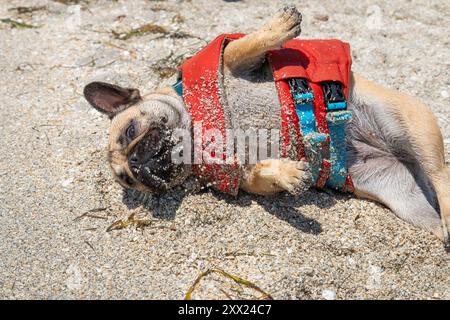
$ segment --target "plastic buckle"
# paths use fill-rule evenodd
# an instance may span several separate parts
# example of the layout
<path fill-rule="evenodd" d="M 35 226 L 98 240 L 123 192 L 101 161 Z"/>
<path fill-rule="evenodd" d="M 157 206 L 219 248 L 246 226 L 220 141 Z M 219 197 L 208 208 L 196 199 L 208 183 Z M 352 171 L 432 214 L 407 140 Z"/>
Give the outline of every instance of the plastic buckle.
<path fill-rule="evenodd" d="M 288 80 L 288 81 L 295 104 L 304 104 L 309 103 L 314 100 L 314 94 L 305 78 L 292 78 Z"/>
<path fill-rule="evenodd" d="M 334 81 L 329 82 L 323 82 L 322 85 L 324 95 L 324 99 L 326 103 L 328 111 L 345 110 L 347 106 L 343 88 L 342 83 Z"/>

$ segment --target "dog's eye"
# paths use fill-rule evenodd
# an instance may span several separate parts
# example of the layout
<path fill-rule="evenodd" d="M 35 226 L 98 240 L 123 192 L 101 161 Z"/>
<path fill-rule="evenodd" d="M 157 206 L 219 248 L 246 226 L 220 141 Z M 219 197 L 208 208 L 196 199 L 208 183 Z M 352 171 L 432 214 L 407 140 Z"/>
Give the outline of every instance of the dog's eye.
<path fill-rule="evenodd" d="M 134 184 L 134 182 L 130 177 L 126 176 L 124 180 L 126 184 L 130 185 L 128 186 L 133 186 Z"/>
<path fill-rule="evenodd" d="M 120 172 L 117 176 L 120 181 L 125 182 L 128 186 L 132 187 L 135 184 L 133 179 L 131 179 L 128 175 L 123 172 Z"/>
<path fill-rule="evenodd" d="M 135 136 L 135 128 L 134 124 L 130 124 L 126 130 L 126 135 L 129 140 L 132 140 Z"/>

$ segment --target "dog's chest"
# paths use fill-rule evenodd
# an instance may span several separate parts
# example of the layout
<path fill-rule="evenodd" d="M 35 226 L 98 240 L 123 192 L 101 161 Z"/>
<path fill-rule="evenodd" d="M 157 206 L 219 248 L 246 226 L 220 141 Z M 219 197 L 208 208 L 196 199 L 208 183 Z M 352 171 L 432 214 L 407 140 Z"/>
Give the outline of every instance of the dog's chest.
<path fill-rule="evenodd" d="M 234 130 L 239 129 L 243 130 L 254 129 L 265 129 L 270 130 L 274 129 L 279 130 L 281 125 L 280 120 L 280 104 L 270 67 L 266 64 L 257 70 L 250 73 L 237 76 L 226 72 L 224 76 L 224 93 L 222 102 L 226 118 L 226 127 Z"/>

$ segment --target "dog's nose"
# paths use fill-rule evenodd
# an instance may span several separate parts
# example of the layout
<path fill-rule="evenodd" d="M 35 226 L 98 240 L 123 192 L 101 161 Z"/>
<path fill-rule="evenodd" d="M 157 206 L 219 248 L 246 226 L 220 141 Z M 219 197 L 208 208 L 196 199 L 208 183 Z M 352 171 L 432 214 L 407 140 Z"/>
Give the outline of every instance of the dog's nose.
<path fill-rule="evenodd" d="M 138 164 L 139 160 L 139 159 L 136 153 L 135 152 L 131 154 L 129 158 L 129 162 L 132 164 Z"/>

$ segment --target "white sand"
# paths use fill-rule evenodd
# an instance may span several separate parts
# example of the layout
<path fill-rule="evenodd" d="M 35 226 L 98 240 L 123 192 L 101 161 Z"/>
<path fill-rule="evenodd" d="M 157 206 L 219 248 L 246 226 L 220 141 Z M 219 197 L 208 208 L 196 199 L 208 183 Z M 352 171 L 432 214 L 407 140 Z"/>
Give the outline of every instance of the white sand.
<path fill-rule="evenodd" d="M 173 53 L 172 58 L 199 50 L 205 43 L 195 38 L 177 39 L 148 35 L 123 41 L 114 39 L 109 30 L 125 30 L 150 22 L 189 33 L 207 41 L 224 32 L 250 32 L 275 11 L 274 1 L 249 0 L 234 2 L 202 0 L 186 1 L 84 1 L 78 6 L 69 6 L 51 1 L 0 1 L 0 18 L 13 18 L 41 26 L 37 29 L 11 29 L 10 24 L 0 23 L 0 117 L 1 121 L 0 174 L 0 298 L 94 298 L 181 299 L 200 272 L 215 266 L 253 282 L 277 299 L 320 298 L 450 299 L 450 260 L 438 240 L 398 219 L 388 210 L 376 204 L 335 193 L 312 191 L 297 199 L 284 195 L 270 199 L 243 194 L 236 200 L 211 192 L 188 196 L 176 190 L 157 200 L 142 201 L 113 182 L 105 157 L 109 120 L 90 108 L 81 95 L 83 86 L 94 78 L 139 87 L 144 94 L 158 85 L 173 83 L 173 78 L 161 79 L 150 66 Z M 355 70 L 375 81 L 420 97 L 425 100 L 435 113 L 445 137 L 448 159 L 450 148 L 450 73 L 449 2 L 445 0 L 423 1 L 391 1 L 379 7 L 372 1 L 293 1 L 304 15 L 302 38 L 338 38 L 351 43 Z M 194 298 L 227 298 L 222 289 L 233 297 L 249 297 L 249 290 L 242 291 L 215 274 L 206 279 L 194 293 Z M 156 220 L 151 226 L 138 230 L 132 227 L 107 233 L 106 228 L 113 222 L 134 213 Z M 34 5 L 48 5 L 48 9 L 20 15 L 8 8 Z M 90 209 L 107 208 L 91 214 L 105 217 L 74 219 Z"/>

